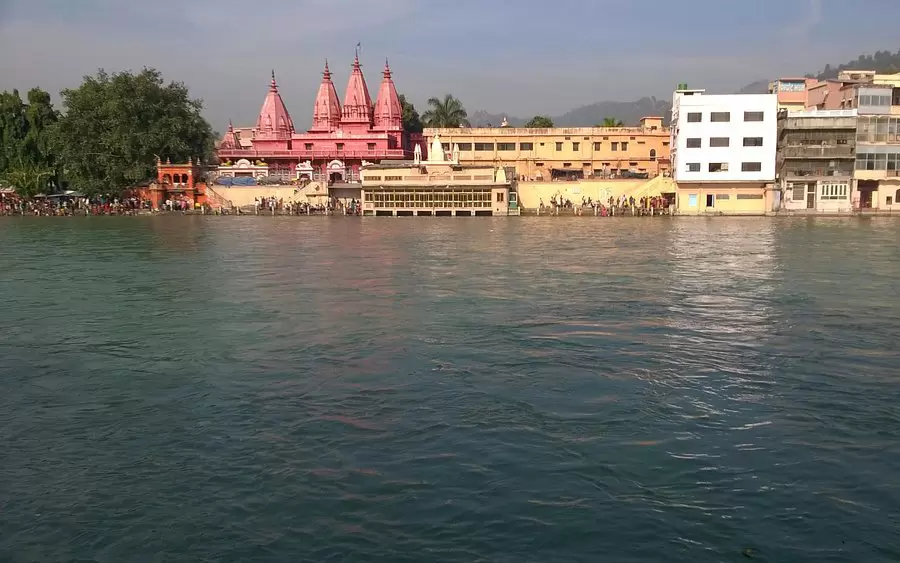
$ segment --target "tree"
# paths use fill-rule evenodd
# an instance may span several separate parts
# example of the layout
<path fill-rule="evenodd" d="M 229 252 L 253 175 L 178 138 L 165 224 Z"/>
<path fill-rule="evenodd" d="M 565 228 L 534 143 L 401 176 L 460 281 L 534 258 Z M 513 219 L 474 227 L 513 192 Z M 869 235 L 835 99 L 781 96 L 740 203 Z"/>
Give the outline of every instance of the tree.
<path fill-rule="evenodd" d="M 86 76 L 81 86 L 61 92 L 66 112 L 59 124 L 55 147 L 66 170 L 66 176 L 74 188 L 87 194 L 115 194 L 153 177 L 157 154 L 174 162 L 187 162 L 189 158 L 211 158 L 214 140 L 210 126 L 201 115 L 202 101 L 190 98 L 186 85 L 178 82 L 165 83 L 158 70 L 146 68 L 141 73 L 122 72 L 109 75 L 101 69 L 95 76 Z"/>
<path fill-rule="evenodd" d="M 7 172 L 12 166 L 17 165 L 24 156 L 24 143 L 28 130 L 28 122 L 26 114 L 26 108 L 17 89 L 11 92 L 5 91 L 0 94 L 0 174 Z"/>
<path fill-rule="evenodd" d="M 423 127 L 420 117 L 413 104 L 407 101 L 404 95 L 400 94 L 399 99 L 401 104 L 403 129 L 409 133 L 422 133 Z"/>
<path fill-rule="evenodd" d="M 555 126 L 552 120 L 549 116 L 539 115 L 534 117 L 524 125 L 527 128 L 551 128 Z"/>
<path fill-rule="evenodd" d="M 56 177 L 55 158 L 52 141 L 58 116 L 52 105 L 49 93 L 38 88 L 34 88 L 27 93 L 27 104 L 22 101 L 17 90 L 0 94 L 0 141 L 2 145 L 0 152 L 0 177 L 21 195 L 28 197 L 47 191 Z"/>
<path fill-rule="evenodd" d="M 603 122 L 595 126 L 597 127 L 621 127 L 625 124 L 622 121 L 612 117 L 604 117 Z"/>
<path fill-rule="evenodd" d="M 30 198 L 47 191 L 52 185 L 56 172 L 52 168 L 20 158 L 17 162 L 11 163 L 5 171 L 0 176 L 4 183 L 14 188 L 17 194 L 26 198 Z"/>
<path fill-rule="evenodd" d="M 429 109 L 422 116 L 423 121 L 428 127 L 437 128 L 454 128 L 463 126 L 467 127 L 470 126 L 467 116 L 467 112 L 461 102 L 450 94 L 446 94 L 443 99 L 433 97 L 428 100 Z"/>

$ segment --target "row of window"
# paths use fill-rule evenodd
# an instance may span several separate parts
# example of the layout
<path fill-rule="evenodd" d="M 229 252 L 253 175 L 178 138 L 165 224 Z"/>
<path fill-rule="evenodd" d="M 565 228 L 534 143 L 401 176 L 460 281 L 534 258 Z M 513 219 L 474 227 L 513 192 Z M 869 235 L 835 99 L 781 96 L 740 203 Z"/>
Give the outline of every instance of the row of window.
<path fill-rule="evenodd" d="M 742 162 L 741 167 L 741 172 L 761 172 L 761 162 Z M 729 163 L 725 162 L 726 163 L 708 163 L 708 172 L 712 173 L 725 172 L 729 171 Z M 701 172 L 701 163 L 687 163 L 686 168 L 686 172 Z"/>
<path fill-rule="evenodd" d="M 764 111 L 745 111 L 743 114 L 743 122 L 760 122 L 764 121 Z M 731 121 L 731 112 L 720 112 L 710 112 L 710 122 L 722 123 Z M 692 123 L 698 123 L 703 121 L 703 112 L 689 112 L 687 115 L 687 122 Z"/>
<path fill-rule="evenodd" d="M 847 183 L 843 183 L 830 182 L 821 185 L 820 200 L 845 200 L 849 199 L 849 187 Z M 808 194 L 815 194 L 815 184 L 796 183 L 792 183 L 788 185 L 792 190 L 792 201 L 804 201 Z"/>
<path fill-rule="evenodd" d="M 373 203 L 376 207 L 425 208 L 436 207 L 440 208 L 451 207 L 478 207 L 487 208 L 492 207 L 491 190 L 478 190 L 470 192 L 450 191 L 422 191 L 408 192 L 380 191 L 376 190 L 366 193 L 366 201 Z M 497 201 L 502 203 L 504 193 L 498 193 Z"/>
<path fill-rule="evenodd" d="M 900 170 L 900 153 L 857 153 L 856 158 L 856 170 Z"/>
<path fill-rule="evenodd" d="M 890 106 L 892 100 L 891 95 L 858 95 L 858 106 Z"/>
<path fill-rule="evenodd" d="M 710 148 L 715 148 L 730 147 L 730 137 L 710 137 L 708 143 Z M 743 137 L 743 147 L 763 147 L 763 137 Z M 686 148 L 702 148 L 702 138 L 686 138 Z"/>
<path fill-rule="evenodd" d="M 471 143 L 465 142 L 456 144 L 461 152 L 469 151 L 484 152 L 493 152 L 495 149 L 495 143 Z M 614 152 L 620 151 L 627 151 L 629 146 L 629 141 L 614 141 L 610 143 L 610 150 Z M 502 143 L 498 142 L 496 145 L 496 151 L 516 151 L 516 143 Z M 534 143 L 530 142 L 523 142 L 518 144 L 518 151 L 534 151 Z M 571 142 L 572 150 L 577 151 L 581 150 L 581 142 Z M 562 151 L 564 147 L 564 142 L 555 142 L 555 151 Z M 602 142 L 593 142 L 593 149 L 599 152 L 602 148 Z M 445 143 L 444 150 L 451 150 L 450 145 Z M 651 149 L 651 153 L 656 153 L 655 149 Z M 668 145 L 668 142 L 664 142 L 663 145 Z"/>

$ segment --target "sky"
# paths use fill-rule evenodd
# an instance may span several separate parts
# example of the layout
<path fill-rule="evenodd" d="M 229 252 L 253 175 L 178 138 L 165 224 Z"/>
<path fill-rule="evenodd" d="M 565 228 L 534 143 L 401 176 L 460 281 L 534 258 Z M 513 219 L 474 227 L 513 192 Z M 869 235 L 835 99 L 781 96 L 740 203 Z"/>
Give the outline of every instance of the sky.
<path fill-rule="evenodd" d="M 373 97 L 377 92 L 385 59 L 389 59 L 397 88 L 423 112 L 427 98 L 452 92 L 471 113 L 477 110 L 522 117 L 540 114 L 559 115 L 576 107 L 604 100 L 631 101 L 647 95 L 668 99 L 678 82 L 718 92 L 732 92 L 755 80 L 810 73 L 879 50 L 900 50 L 895 22 L 900 21 L 900 0 L 891 0 L 429 0 L 0 0 L 0 90 L 39 86 L 55 94 L 101 68 L 112 71 L 157 67 L 167 79 L 185 82 L 194 96 L 204 99 L 206 118 L 221 132 L 232 118 L 236 126 L 254 124 L 274 68 L 284 100 L 298 128 L 309 124 L 324 61 L 328 59 L 339 96 L 343 95 L 357 43 L 361 44 L 361 61 Z"/>

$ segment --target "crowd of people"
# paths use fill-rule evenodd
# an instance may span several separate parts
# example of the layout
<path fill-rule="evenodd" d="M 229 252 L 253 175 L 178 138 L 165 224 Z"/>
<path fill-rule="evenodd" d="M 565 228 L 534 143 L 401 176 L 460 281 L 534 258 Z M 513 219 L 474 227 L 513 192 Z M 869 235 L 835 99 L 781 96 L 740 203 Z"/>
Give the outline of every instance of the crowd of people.
<path fill-rule="evenodd" d="M 558 215 L 563 214 L 582 215 L 586 212 L 598 216 L 656 216 L 669 214 L 670 203 L 667 198 L 660 196 L 644 196 L 636 199 L 632 196 L 627 197 L 623 194 L 619 198 L 609 197 L 606 202 L 596 201 L 589 197 L 583 197 L 580 206 L 567 198 L 563 199 L 559 193 L 551 197 L 549 206 L 545 204 L 543 199 L 540 200 L 539 215 L 547 214 Z"/>
<path fill-rule="evenodd" d="M 56 197 L 23 198 L 14 193 L 2 193 L 0 197 L 0 214 L 6 215 L 62 216 L 85 215 L 133 215 L 151 210 L 151 202 L 132 197 L 120 199 L 116 198 Z"/>
<path fill-rule="evenodd" d="M 317 203 L 289 201 L 285 202 L 283 198 L 271 197 L 260 197 L 254 198 L 253 206 L 255 214 L 266 213 L 274 215 L 362 215 L 361 200 L 353 199 L 347 201 L 336 198 L 331 198 L 325 203 Z"/>

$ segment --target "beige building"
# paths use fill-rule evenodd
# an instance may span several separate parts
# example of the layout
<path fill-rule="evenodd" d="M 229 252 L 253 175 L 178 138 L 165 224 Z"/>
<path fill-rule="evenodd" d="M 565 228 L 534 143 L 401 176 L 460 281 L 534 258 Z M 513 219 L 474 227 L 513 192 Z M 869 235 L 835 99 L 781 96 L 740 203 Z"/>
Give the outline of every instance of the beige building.
<path fill-rule="evenodd" d="M 670 132 L 660 117 L 645 117 L 639 127 L 521 128 L 470 128 L 426 129 L 424 135 L 431 145 L 436 137 L 440 138 L 443 151 L 459 155 L 459 163 L 464 166 L 485 165 L 514 168 L 517 179 L 527 181 L 571 180 L 597 178 L 650 178 L 669 172 L 669 154 Z"/>
<path fill-rule="evenodd" d="M 363 215 L 414 216 L 494 216 L 519 215 L 515 200 L 510 203 L 511 183 L 504 168 L 489 163 L 480 165 L 461 165 L 455 155 L 448 156 L 441 148 L 440 137 L 435 137 L 428 160 L 421 161 L 420 148 L 416 148 L 416 159 L 412 162 L 383 162 L 379 164 L 368 164 L 361 170 L 361 196 Z"/>

